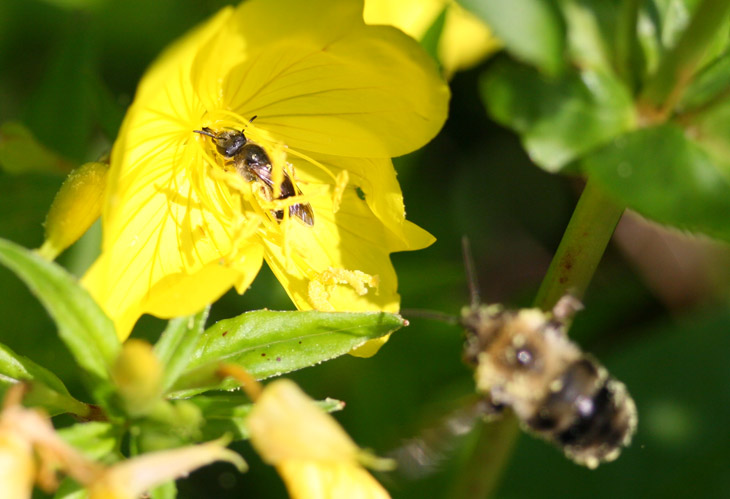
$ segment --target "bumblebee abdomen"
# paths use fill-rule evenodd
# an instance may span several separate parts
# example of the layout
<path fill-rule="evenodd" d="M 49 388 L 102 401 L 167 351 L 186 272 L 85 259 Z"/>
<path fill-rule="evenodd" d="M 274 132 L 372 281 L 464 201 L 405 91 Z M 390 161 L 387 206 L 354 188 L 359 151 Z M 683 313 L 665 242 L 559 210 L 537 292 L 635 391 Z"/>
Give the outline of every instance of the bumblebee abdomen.
<path fill-rule="evenodd" d="M 594 469 L 600 462 L 616 459 L 621 448 L 629 443 L 636 424 L 636 414 L 635 407 L 623 384 L 608 375 L 604 368 L 588 357 L 584 357 L 569 365 L 559 379 L 554 382 L 550 392 L 538 407 L 534 416 L 524 421 L 529 428 L 563 448 L 567 456 L 579 463 Z"/>

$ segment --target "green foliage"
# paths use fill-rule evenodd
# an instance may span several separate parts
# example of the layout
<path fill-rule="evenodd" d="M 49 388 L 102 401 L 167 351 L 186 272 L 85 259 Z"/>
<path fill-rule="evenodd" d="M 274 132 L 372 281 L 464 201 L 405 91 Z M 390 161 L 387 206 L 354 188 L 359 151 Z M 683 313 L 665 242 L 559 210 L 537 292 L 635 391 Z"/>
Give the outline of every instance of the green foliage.
<path fill-rule="evenodd" d="M 30 404 L 42 407 L 52 415 L 67 412 L 83 416 L 87 415 L 88 411 L 85 405 L 72 397 L 63 383 L 55 374 L 24 356 L 18 355 L 6 346 L 0 344 L 0 396 L 4 397 L 8 388 L 18 383 L 27 383 L 28 391 L 25 396 L 25 400 Z"/>
<path fill-rule="evenodd" d="M 187 396 L 191 393 L 214 388 L 230 388 L 237 385 L 233 380 L 221 382 L 216 372 L 221 362 L 227 362 L 245 366 L 247 371 L 256 378 L 262 379 L 292 371 L 343 355 L 368 340 L 383 336 L 403 327 L 403 319 L 397 315 L 384 313 L 331 313 L 311 311 L 301 312 L 281 312 L 263 310 L 246 313 L 231 319 L 220 321 L 205 331 L 198 341 L 186 369 L 173 389 L 175 396 Z"/>
<path fill-rule="evenodd" d="M 75 279 L 59 266 L 43 259 L 34 253 L 8 241 L 0 239 L 0 262 L 13 271 L 20 277 L 43 304 L 58 326 L 59 335 L 75 358 L 78 365 L 87 372 L 90 391 L 97 396 L 99 402 L 105 402 L 109 387 L 110 367 L 118 354 L 120 346 L 113 324 L 85 290 L 78 285 Z"/>
<path fill-rule="evenodd" d="M 563 63 L 574 68 L 559 76 L 541 75 L 535 70 L 511 61 L 502 61 L 485 73 L 481 94 L 493 118 L 517 131 L 535 164 L 553 173 L 569 166 L 571 171 L 579 170 L 623 206 L 629 207 L 658 222 L 730 241 L 730 226 L 727 176 L 730 163 L 730 107 L 730 66 L 727 61 L 730 3 L 713 0 L 699 2 L 659 1 L 642 4 L 629 0 L 613 13 L 599 2 L 570 0 L 559 3 L 570 41 Z M 536 44 L 551 45 L 552 37 L 535 31 Z M 655 39 L 647 38 L 647 27 L 651 26 Z"/>
<path fill-rule="evenodd" d="M 730 241 L 730 49 L 730 19 L 726 0 L 523 0 L 513 2 L 462 0 L 463 5 L 488 22 L 505 43 L 505 53 L 472 73 L 455 76 L 450 124 L 425 153 L 400 160 L 400 177 L 410 217 L 438 237 L 439 243 L 424 253 L 395 257 L 404 306 L 456 312 L 467 301 L 458 241 L 464 232 L 472 237 L 485 300 L 528 304 L 568 221 L 575 184 L 554 173 L 580 174 L 609 199 L 660 223 Z M 18 382 L 29 385 L 24 403 L 50 411 L 61 437 L 93 459 L 108 463 L 145 452 L 210 440 L 227 433 L 235 441 L 247 439 L 246 418 L 253 404 L 242 392 L 221 392 L 237 385 L 214 374 L 221 362 L 240 364 L 260 379 L 287 372 L 315 396 L 335 395 L 351 404 L 339 417 L 357 442 L 374 446 L 381 455 L 415 435 L 474 388 L 472 374 L 461 362 L 462 340 L 459 329 L 417 319 L 368 362 L 342 354 L 357 345 L 403 326 L 396 315 L 240 311 L 291 306 L 271 274 L 261 275 L 243 297 L 229 293 L 211 309 L 166 324 L 145 317 L 134 333 L 150 339 L 163 369 L 163 392 L 148 412 L 131 416 L 120 408 L 109 372 L 120 350 L 111 324 L 69 273 L 15 244 L 0 239 L 0 261 L 21 278 L 48 310 L 52 320 L 22 292 L 20 280 L 1 268 L 0 393 Z M 651 290 L 614 247 L 603 261 L 571 333 L 627 385 L 638 405 L 641 425 L 634 444 L 615 462 L 591 471 L 578 468 L 540 440 L 522 438 L 495 494 L 499 497 L 637 497 L 681 495 L 720 497 L 728 488 L 728 369 L 717 353 L 727 351 L 727 305 L 729 271 L 716 260 L 702 260 L 712 281 L 707 297 L 688 319 L 666 322 L 667 308 L 675 317 L 685 312 Z M 0 92 L 4 97 L 0 112 L 0 236 L 33 247 L 40 245 L 42 219 L 64 171 L 108 151 L 143 68 L 171 40 L 215 10 L 215 4 L 166 0 L 152 3 L 63 0 L 44 2 L 0 1 Z M 169 482 L 149 492 L 152 498 L 222 496 L 269 496 L 284 493 L 259 466 L 238 483 L 214 467 L 179 483 Z M 470 448 L 439 457 L 434 471 L 418 482 L 389 477 L 382 481 L 399 497 L 447 497 Z M 444 13 L 434 21 L 422 44 L 434 55 L 444 30 Z M 61 265 L 83 270 L 93 258 L 72 248 Z M 86 497 L 77 484 L 67 478 L 54 497 Z M 512 135 L 487 120 L 477 104 L 480 96 L 492 118 L 518 134 L 527 156 Z M 706 275 L 697 271 L 676 284 L 682 291 Z M 693 268 L 694 256 L 676 252 L 677 267 Z M 319 404 L 326 410 L 338 410 L 345 404 L 328 399 Z M 62 413 L 109 421 L 73 421 Z M 650 261 L 659 249 L 648 244 L 644 250 Z M 235 444 L 236 451 L 249 452 L 244 442 Z M 299 369 L 338 357 L 313 369 Z"/>
<path fill-rule="evenodd" d="M 721 239 L 730 240 L 730 225 L 727 220 L 730 209 L 730 179 L 698 144 L 688 139 L 680 128 L 670 123 L 660 126 L 641 129 L 618 138 L 608 145 L 584 157 L 581 161 L 582 168 L 608 194 L 648 218 L 684 229 L 708 234 Z"/>
<path fill-rule="evenodd" d="M 634 126 L 636 118 L 630 94 L 620 81 L 608 74 L 586 70 L 580 74 L 569 72 L 555 78 L 545 77 L 533 69 L 510 61 L 504 61 L 484 76 L 481 88 L 489 111 L 496 120 L 512 127 L 521 135 L 524 145 L 535 163 L 552 172 L 560 170 L 572 161 Z"/>
<path fill-rule="evenodd" d="M 512 0 L 508 2 L 497 0 L 461 0 L 462 5 L 482 19 L 505 44 L 507 50 L 520 60 L 534 65 L 549 74 L 557 74 L 564 67 L 563 53 L 565 46 L 565 30 L 562 18 L 552 0 Z"/>
<path fill-rule="evenodd" d="M 156 344 L 154 350 L 158 358 L 165 368 L 161 387 L 164 393 L 173 385 L 190 361 L 190 357 L 195 348 L 200 336 L 203 332 L 209 311 L 209 307 L 194 316 L 177 318 L 170 321 L 167 327 Z"/>

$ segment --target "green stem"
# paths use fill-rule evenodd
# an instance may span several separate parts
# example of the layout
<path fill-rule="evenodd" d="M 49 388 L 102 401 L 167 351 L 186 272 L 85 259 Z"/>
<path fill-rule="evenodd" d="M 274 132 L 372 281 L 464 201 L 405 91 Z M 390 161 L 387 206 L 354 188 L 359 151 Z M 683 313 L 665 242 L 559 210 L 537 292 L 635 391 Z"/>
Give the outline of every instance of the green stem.
<path fill-rule="evenodd" d="M 498 421 L 482 424 L 478 428 L 479 434 L 453 491 L 451 495 L 454 499 L 489 497 L 495 490 L 512 453 L 516 440 L 520 433 L 519 423 L 513 413 L 507 412 Z"/>
<path fill-rule="evenodd" d="M 581 195 L 558 248 L 535 299 L 534 305 L 544 310 L 550 310 L 564 294 L 570 293 L 580 300 L 588 286 L 607 246 L 624 209 L 609 199 L 589 181 Z M 464 467 L 454 497 L 484 498 L 494 494 L 519 433 L 518 421 L 510 412 L 498 422 L 487 425 L 480 434 L 475 446 Z"/>
<path fill-rule="evenodd" d="M 583 191 L 561 241 L 535 298 L 534 305 L 544 310 L 550 310 L 563 295 L 570 293 L 578 299 L 582 298 L 602 257 L 617 224 L 624 210 L 623 206 L 617 205 L 596 188 L 589 179 Z"/>
<path fill-rule="evenodd" d="M 640 99 L 640 108 L 645 118 L 651 122 L 663 121 L 667 118 L 681 97 L 710 45 L 715 39 L 717 31 L 725 26 L 725 22 L 730 12 L 730 2 L 726 0 L 704 0 L 698 7 L 689 25 L 674 48 L 664 55 L 657 70 L 647 83 Z"/>

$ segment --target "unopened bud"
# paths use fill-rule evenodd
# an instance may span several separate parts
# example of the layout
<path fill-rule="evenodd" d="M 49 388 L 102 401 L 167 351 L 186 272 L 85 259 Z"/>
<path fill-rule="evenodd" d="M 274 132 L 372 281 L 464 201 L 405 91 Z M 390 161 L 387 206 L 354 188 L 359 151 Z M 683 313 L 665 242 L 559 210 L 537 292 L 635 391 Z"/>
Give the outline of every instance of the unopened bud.
<path fill-rule="evenodd" d="M 72 171 L 63 183 L 54 200 L 47 215 L 45 223 L 45 240 L 38 252 L 46 259 L 53 260 L 63 251 L 80 238 L 98 218 L 101 212 L 103 195 L 105 188 L 108 165 L 100 162 L 89 162 Z"/>
<path fill-rule="evenodd" d="M 124 343 L 122 350 L 112 370 L 112 377 L 118 389 L 119 394 L 123 400 L 126 409 L 131 416 L 138 416 L 148 413 L 156 403 L 160 400 L 163 369 L 150 344 L 142 340 L 132 339 Z"/>

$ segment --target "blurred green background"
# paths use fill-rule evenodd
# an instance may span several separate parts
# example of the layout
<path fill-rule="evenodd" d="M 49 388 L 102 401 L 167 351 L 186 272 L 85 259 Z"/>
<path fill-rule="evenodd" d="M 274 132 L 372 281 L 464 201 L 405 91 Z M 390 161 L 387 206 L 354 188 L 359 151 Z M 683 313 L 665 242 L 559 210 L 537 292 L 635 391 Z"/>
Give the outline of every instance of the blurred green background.
<path fill-rule="evenodd" d="M 730 495 L 730 364 L 725 358 L 730 348 L 726 249 L 703 241 L 685 240 L 634 220 L 619 229 L 618 243 L 611 244 L 585 299 L 586 309 L 578 317 L 570 334 L 627 385 L 639 408 L 639 429 L 632 446 L 615 462 L 591 471 L 574 465 L 547 443 L 522 435 L 497 492 L 497 497 L 718 497 Z M 581 188 L 580 179 L 551 175 L 533 166 L 515 135 L 487 119 L 478 91 L 478 77 L 494 59 L 479 68 L 457 75 L 453 80 L 450 118 L 441 134 L 425 149 L 396 161 L 409 218 L 435 235 L 438 242 L 424 251 L 394 255 L 404 309 L 428 309 L 456 315 L 469 300 L 460 243 L 462 235 L 470 237 L 483 301 L 529 305 L 564 230 Z M 96 159 L 110 148 L 119 123 L 145 68 L 168 43 L 227 3 L 201 0 L 114 1 L 94 0 L 1 0 L 0 5 L 0 123 L 13 121 L 25 124 L 45 147 L 62 155 L 71 166 Z M 291 375 L 313 398 L 333 397 L 347 402 L 347 408 L 335 416 L 359 444 L 383 456 L 442 420 L 473 393 L 472 373 L 461 362 L 462 337 L 459 328 L 405 313 L 412 325 L 398 332 L 374 359 L 341 358 Z M 52 323 L 40 305 L 11 273 L 0 267 L 0 341 L 57 372 L 76 396 L 85 397 Z M 56 171 L 11 172 L 0 168 L 0 236 L 32 248 L 41 245 L 44 214 L 66 173 L 62 162 Z M 212 465 L 179 482 L 180 497 L 283 497 L 286 492 L 274 470 L 261 464 L 246 442 L 233 445 L 251 463 L 251 471 L 240 476 L 228 465 Z M 395 497 L 448 497 L 463 459 L 475 437 L 475 431 L 453 443 L 421 480 L 395 474 L 378 476 Z M 265 269 L 243 297 L 231 292 L 214 305 L 210 322 L 256 308 L 289 309 L 293 307 L 272 275 Z M 60 262 L 79 275 L 92 261 L 100 230 L 96 227 L 61 257 Z M 163 326 L 163 322 L 145 316 L 135 334 L 154 339 Z"/>

